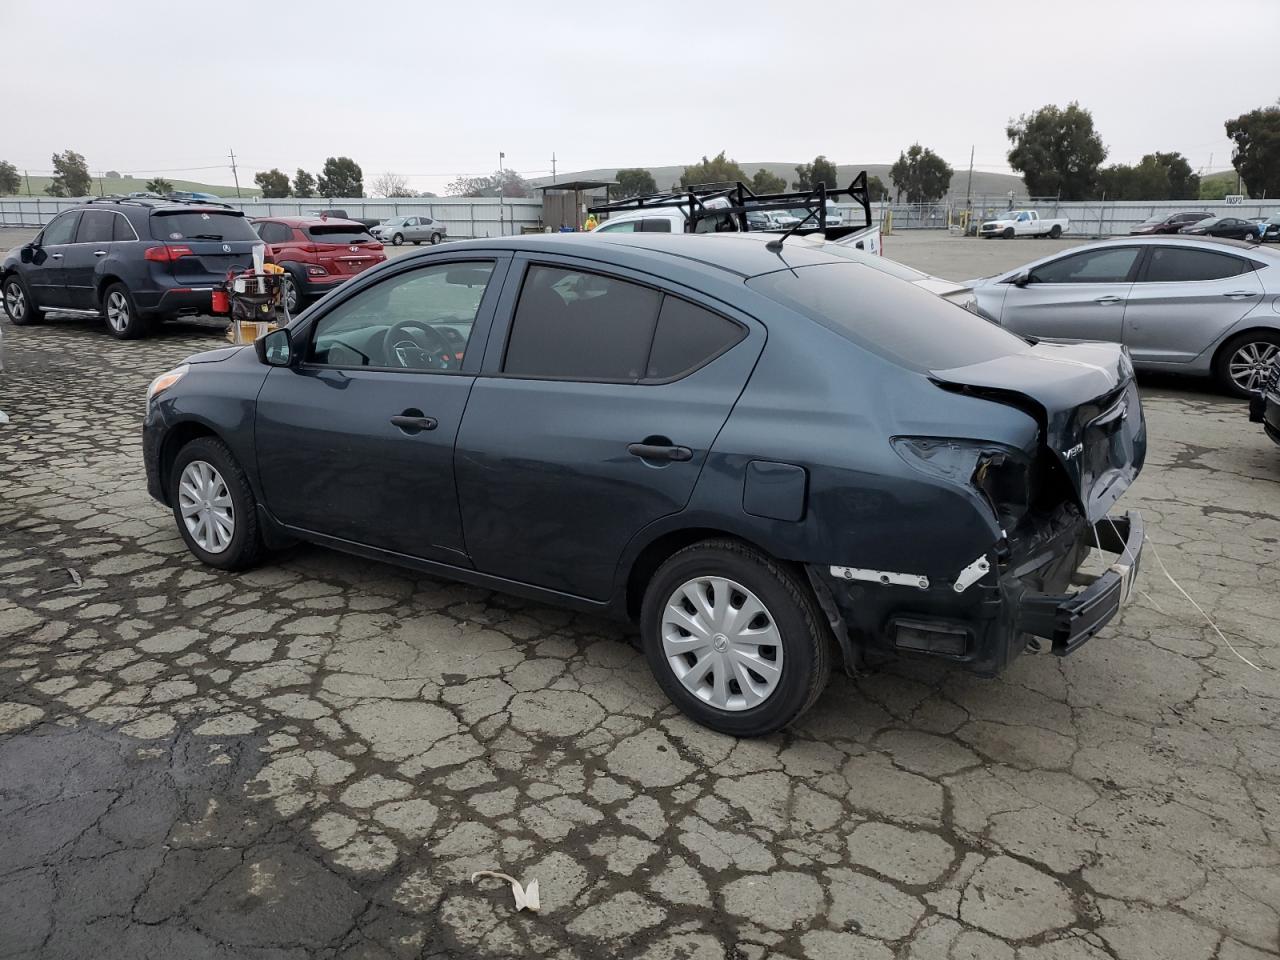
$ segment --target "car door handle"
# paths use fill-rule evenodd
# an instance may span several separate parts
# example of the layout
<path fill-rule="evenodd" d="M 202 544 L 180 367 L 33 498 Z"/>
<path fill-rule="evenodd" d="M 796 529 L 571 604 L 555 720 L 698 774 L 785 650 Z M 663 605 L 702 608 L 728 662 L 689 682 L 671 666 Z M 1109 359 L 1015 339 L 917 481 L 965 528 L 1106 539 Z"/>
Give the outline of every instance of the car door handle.
<path fill-rule="evenodd" d="M 98 250 L 93 252 L 94 257 L 102 257 L 107 255 L 107 251 L 103 250 Z"/>
<path fill-rule="evenodd" d="M 390 417 L 391 424 L 407 432 L 413 433 L 434 430 L 438 426 L 438 422 L 435 418 L 421 415 L 403 414 Z"/>
<path fill-rule="evenodd" d="M 50 253 L 50 259 L 59 260 L 63 258 L 63 253 Z"/>
<path fill-rule="evenodd" d="M 1102 305 L 1110 305 L 1124 302 L 1124 298 L 1112 295 L 1106 295 L 1095 299 L 1095 303 Z"/>
<path fill-rule="evenodd" d="M 645 443 L 633 443 L 628 445 L 627 449 L 630 454 L 639 458 L 647 460 L 688 461 L 692 459 L 692 449 L 682 446 Z"/>
<path fill-rule="evenodd" d="M 1223 296 L 1236 300 L 1251 298 L 1257 295 L 1255 292 L 1249 291 L 1242 291 L 1238 290 L 1224 293 Z"/>

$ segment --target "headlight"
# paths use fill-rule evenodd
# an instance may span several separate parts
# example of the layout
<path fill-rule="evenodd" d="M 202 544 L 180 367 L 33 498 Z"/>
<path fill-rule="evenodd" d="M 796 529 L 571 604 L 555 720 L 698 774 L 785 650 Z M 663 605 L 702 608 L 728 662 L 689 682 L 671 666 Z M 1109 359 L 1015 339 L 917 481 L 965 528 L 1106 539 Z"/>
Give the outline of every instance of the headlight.
<path fill-rule="evenodd" d="M 156 377 L 149 385 L 146 396 L 148 405 L 156 395 L 177 383 L 189 370 L 189 365 L 184 363 Z"/>

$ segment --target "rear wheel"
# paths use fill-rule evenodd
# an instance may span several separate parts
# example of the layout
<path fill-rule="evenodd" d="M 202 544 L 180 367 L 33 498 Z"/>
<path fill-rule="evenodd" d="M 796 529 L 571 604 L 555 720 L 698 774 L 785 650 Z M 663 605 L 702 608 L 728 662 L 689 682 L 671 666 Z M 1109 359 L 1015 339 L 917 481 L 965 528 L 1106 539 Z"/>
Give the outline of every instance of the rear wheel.
<path fill-rule="evenodd" d="M 194 439 L 179 451 L 169 472 L 169 498 L 180 534 L 191 552 L 205 564 L 227 570 L 243 569 L 253 564 L 262 552 L 262 544 L 257 521 L 256 502 L 246 476 L 226 445 L 216 438 L 207 436 Z"/>
<path fill-rule="evenodd" d="M 717 731 L 736 736 L 759 736 L 773 733 L 794 722 L 814 703 L 830 677 L 832 646 L 829 629 L 808 586 L 794 571 L 746 544 L 731 540 L 708 540 L 683 549 L 667 560 L 648 583 L 642 606 L 642 642 L 651 669 L 664 691 L 690 718 Z"/>
<path fill-rule="evenodd" d="M 1214 372 L 1219 385 L 1230 394 L 1239 397 L 1248 397 L 1260 391 L 1273 365 L 1280 360 L 1280 333 L 1264 330 L 1245 332 L 1222 346 L 1215 361 Z"/>
<path fill-rule="evenodd" d="M 43 318 L 43 311 L 35 305 L 22 279 L 15 274 L 6 279 L 1 287 L 5 313 L 13 324 L 21 326 L 40 322 Z"/>
<path fill-rule="evenodd" d="M 442 239 L 442 235 L 439 233 L 432 233 L 430 239 L 430 244 L 435 245 L 441 243 Z"/>
<path fill-rule="evenodd" d="M 121 283 L 112 283 L 103 293 L 102 305 L 108 331 L 113 336 L 119 339 L 135 339 L 143 336 L 150 330 L 150 322 L 141 316 L 127 287 Z"/>
<path fill-rule="evenodd" d="M 404 237 L 402 233 L 397 232 L 393 235 L 392 240 L 392 245 L 397 246 L 402 245 L 404 241 Z"/>
<path fill-rule="evenodd" d="M 1062 233 L 1061 225 L 1055 224 L 1050 230 L 1048 234 L 1051 239 L 1057 239 L 1061 237 Z"/>

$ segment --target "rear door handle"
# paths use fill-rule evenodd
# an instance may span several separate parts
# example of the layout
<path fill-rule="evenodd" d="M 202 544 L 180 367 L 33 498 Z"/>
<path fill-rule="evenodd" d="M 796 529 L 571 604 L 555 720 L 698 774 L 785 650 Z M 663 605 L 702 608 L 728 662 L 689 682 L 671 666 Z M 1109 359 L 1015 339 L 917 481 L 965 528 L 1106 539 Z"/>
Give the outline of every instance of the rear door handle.
<path fill-rule="evenodd" d="M 1095 303 L 1103 305 L 1110 305 L 1124 302 L 1123 298 L 1112 295 L 1106 295 L 1095 299 Z"/>
<path fill-rule="evenodd" d="M 391 424 L 409 433 L 434 430 L 438 426 L 438 422 L 435 418 L 419 415 L 395 415 L 390 418 Z"/>
<path fill-rule="evenodd" d="M 1257 295 L 1254 291 L 1237 291 L 1224 292 L 1223 296 L 1236 300 L 1251 298 Z"/>
<path fill-rule="evenodd" d="M 50 259 L 59 260 L 63 258 L 63 253 L 50 253 Z"/>
<path fill-rule="evenodd" d="M 101 257 L 107 255 L 107 251 L 103 250 L 98 250 L 93 252 L 94 257 Z"/>
<path fill-rule="evenodd" d="M 642 443 L 633 443 L 628 445 L 627 449 L 630 454 L 639 458 L 647 460 L 688 461 L 692 459 L 692 449 L 683 446 Z"/>

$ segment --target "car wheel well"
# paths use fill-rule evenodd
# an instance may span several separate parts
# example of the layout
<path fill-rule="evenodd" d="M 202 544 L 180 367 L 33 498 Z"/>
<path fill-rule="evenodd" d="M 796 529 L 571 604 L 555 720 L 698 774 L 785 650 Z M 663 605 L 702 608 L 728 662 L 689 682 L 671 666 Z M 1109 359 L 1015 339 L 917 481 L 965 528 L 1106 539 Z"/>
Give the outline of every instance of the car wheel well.
<path fill-rule="evenodd" d="M 211 437 L 221 440 L 216 432 L 205 424 L 192 421 L 185 421 L 174 426 L 167 432 L 161 449 L 159 462 L 161 488 L 167 495 L 173 464 L 181 450 L 190 442 L 201 437 Z"/>
<path fill-rule="evenodd" d="M 715 528 L 687 528 L 670 532 L 657 538 L 643 549 L 632 564 L 627 580 L 625 599 L 625 610 L 629 619 L 638 622 L 645 591 L 650 581 L 664 562 L 678 551 L 704 540 L 735 540 L 771 556 L 764 548 L 740 536 Z M 773 558 L 779 563 L 786 562 Z"/>
<path fill-rule="evenodd" d="M 1258 334 L 1266 334 L 1273 337 L 1280 336 L 1280 329 L 1266 326 L 1259 326 L 1242 330 L 1224 339 L 1215 350 L 1212 360 L 1212 364 L 1215 368 L 1225 355 L 1228 348 L 1238 341 L 1248 336 Z"/>
<path fill-rule="evenodd" d="M 104 300 L 106 290 L 114 283 L 124 283 L 119 277 L 111 274 L 106 274 L 98 279 L 96 289 L 98 303 L 99 307 L 105 307 Z"/>

